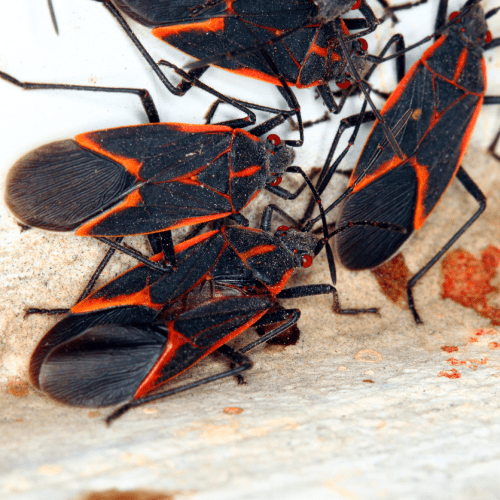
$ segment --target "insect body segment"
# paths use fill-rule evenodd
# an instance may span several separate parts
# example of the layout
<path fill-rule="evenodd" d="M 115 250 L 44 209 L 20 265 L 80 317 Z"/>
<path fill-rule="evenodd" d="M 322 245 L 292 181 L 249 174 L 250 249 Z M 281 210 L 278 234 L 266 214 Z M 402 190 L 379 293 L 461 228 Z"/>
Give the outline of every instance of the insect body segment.
<path fill-rule="evenodd" d="M 54 231 L 72 231 L 81 236 L 118 236 L 152 233 L 204 222 L 235 214 L 244 208 L 268 182 L 273 183 L 287 168 L 294 159 L 294 152 L 283 144 L 274 145 L 272 141 L 262 140 L 245 131 L 224 126 L 202 126 L 179 124 L 147 124 L 149 125 L 125 127 L 81 134 L 74 139 L 50 144 L 37 149 L 18 161 L 11 170 L 7 181 L 6 200 L 10 209 L 24 224 Z"/>

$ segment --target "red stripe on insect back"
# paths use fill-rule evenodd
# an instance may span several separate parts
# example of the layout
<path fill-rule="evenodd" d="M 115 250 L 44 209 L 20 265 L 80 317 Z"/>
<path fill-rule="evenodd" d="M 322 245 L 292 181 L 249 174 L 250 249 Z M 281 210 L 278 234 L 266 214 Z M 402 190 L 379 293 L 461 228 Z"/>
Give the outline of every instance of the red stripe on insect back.
<path fill-rule="evenodd" d="M 372 173 L 367 175 L 362 179 L 360 183 L 355 186 L 353 193 L 355 193 L 361 190 L 371 183 L 391 170 L 402 165 L 408 161 L 406 159 L 402 161 L 395 154 L 391 159 L 386 162 L 382 164 Z M 349 181 L 349 187 L 355 182 L 356 178 L 353 173 Z"/>
<path fill-rule="evenodd" d="M 104 149 L 97 143 L 92 140 L 89 135 L 84 133 L 76 136 L 74 140 L 81 146 L 108 158 L 122 165 L 128 172 L 139 180 L 141 180 L 139 173 L 143 163 L 134 158 L 128 158 L 120 155 L 114 154 Z"/>
<path fill-rule="evenodd" d="M 127 196 L 121 203 L 84 224 L 75 231 L 75 234 L 79 236 L 107 236 L 108 234 L 101 235 L 92 233 L 92 229 L 97 226 L 111 215 L 121 212 L 133 207 L 137 207 L 144 203 L 138 188 Z M 128 236 L 130 233 L 122 235 L 112 235 L 115 236 Z M 141 232 L 138 234 L 146 234 Z"/>
<path fill-rule="evenodd" d="M 233 133 L 234 129 L 230 127 L 221 125 L 202 125 L 190 124 L 178 123 L 175 122 L 166 124 L 169 128 L 183 132 L 190 133 L 204 133 L 208 134 L 213 133 Z"/>
<path fill-rule="evenodd" d="M 231 169 L 230 174 L 230 178 L 249 177 L 250 177 L 257 173 L 262 167 L 258 165 L 254 165 L 254 166 L 249 167 L 236 173 L 234 173 Z"/>
<path fill-rule="evenodd" d="M 103 296 L 98 298 L 91 298 L 94 296 L 91 296 L 75 305 L 71 310 L 71 314 L 78 314 L 89 313 L 95 311 L 99 311 L 115 307 L 128 306 L 144 306 L 155 310 L 159 310 L 165 305 L 152 303 L 149 286 L 148 286 L 139 291 L 129 295 L 121 295 L 110 297 Z"/>
<path fill-rule="evenodd" d="M 194 245 L 204 241 L 217 234 L 221 230 L 214 230 L 199 235 L 188 240 L 182 242 L 174 246 L 174 250 L 176 254 L 177 254 L 193 246 Z"/>
<path fill-rule="evenodd" d="M 174 357 L 178 349 L 183 345 L 192 342 L 188 338 L 176 331 L 173 327 L 174 322 L 167 323 L 168 333 L 168 339 L 166 347 L 154 366 L 143 381 L 138 387 L 134 396 L 134 399 L 141 397 L 154 389 L 156 381 L 161 374 L 162 368 L 168 364 Z"/>
<path fill-rule="evenodd" d="M 292 269 L 287 270 L 284 274 L 281 280 L 275 285 L 271 286 L 267 286 L 268 290 L 275 296 L 279 294 L 283 289 L 287 283 L 294 271 L 293 267 Z"/>
<path fill-rule="evenodd" d="M 415 204 L 414 223 L 414 229 L 417 230 L 423 225 L 430 213 L 425 213 L 425 208 L 424 201 L 426 194 L 428 191 L 428 177 L 429 179 L 428 167 L 418 164 L 415 158 L 411 158 L 410 163 L 415 169 L 417 177 L 417 200 Z M 450 178 L 450 183 L 452 179 Z"/>
<path fill-rule="evenodd" d="M 278 86 L 282 86 L 281 81 L 276 77 L 274 77 L 260 71 L 248 68 L 243 68 L 234 70 L 225 68 L 219 66 L 219 68 L 241 76 L 247 77 L 255 79 Z M 285 79 L 289 86 L 294 86 L 296 83 Z"/>
<path fill-rule="evenodd" d="M 184 32 L 200 31 L 205 32 L 215 32 L 224 31 L 225 23 L 225 17 L 214 17 L 214 18 L 201 22 L 159 27 L 155 28 L 151 31 L 154 36 L 167 42 L 169 37 L 181 34 Z"/>
<path fill-rule="evenodd" d="M 456 83 L 458 79 L 459 79 L 464 68 L 467 60 L 468 49 L 464 48 L 461 53 L 458 60 L 454 75 L 454 77 L 453 81 Z"/>
<path fill-rule="evenodd" d="M 162 231 L 184 227 L 193 225 L 207 222 L 229 216 L 233 214 L 233 212 L 227 212 L 223 213 L 219 213 L 205 216 L 203 216 L 188 218 L 183 219 L 182 222 L 169 226 L 166 228 L 162 229 Z M 152 232 L 157 232 L 156 230 Z M 144 232 L 140 234 L 145 234 Z"/>
<path fill-rule="evenodd" d="M 238 254 L 242 261 L 246 263 L 247 259 L 248 259 L 254 256 L 263 254 L 271 252 L 273 252 L 278 247 L 275 245 L 260 245 L 255 247 L 254 247 L 247 251 L 243 253 Z"/>

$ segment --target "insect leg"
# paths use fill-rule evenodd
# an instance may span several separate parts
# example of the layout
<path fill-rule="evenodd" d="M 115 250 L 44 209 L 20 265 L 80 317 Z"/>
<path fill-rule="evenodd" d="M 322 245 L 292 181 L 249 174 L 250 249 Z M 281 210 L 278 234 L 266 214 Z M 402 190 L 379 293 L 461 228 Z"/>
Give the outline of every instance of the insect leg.
<path fill-rule="evenodd" d="M 183 392 L 220 379 L 238 374 L 251 368 L 253 365 L 252 361 L 247 357 L 226 345 L 224 345 L 218 348 L 218 352 L 229 358 L 236 365 L 236 367 L 205 378 L 199 380 L 192 383 L 183 385 L 173 389 L 161 392 L 140 398 L 134 400 L 121 406 L 105 419 L 108 426 L 127 411 L 132 408 L 182 392 Z"/>
<path fill-rule="evenodd" d="M 423 323 L 415 308 L 412 289 L 416 284 L 426 273 L 447 251 L 457 240 L 476 220 L 486 208 L 486 197 L 479 188 L 462 167 L 458 167 L 457 178 L 471 195 L 479 203 L 479 208 L 474 214 L 454 235 L 428 263 L 423 267 L 408 281 L 407 288 L 407 292 L 408 306 L 412 313 L 417 324 Z"/>
<path fill-rule="evenodd" d="M 280 292 L 277 297 L 279 299 L 287 299 L 318 295 L 331 294 L 333 298 L 333 311 L 338 314 L 345 314 L 352 315 L 365 313 L 374 314 L 378 314 L 378 308 L 356 309 L 343 309 L 341 306 L 338 292 L 334 286 L 329 284 L 315 284 L 313 285 L 309 285 L 297 286 L 285 289 Z"/>
<path fill-rule="evenodd" d="M 64 84 L 37 83 L 29 82 L 22 82 L 4 72 L 0 71 L 0 78 L 25 90 L 72 90 L 98 92 L 121 93 L 137 95 L 140 99 L 143 107 L 150 123 L 160 123 L 159 115 L 153 100 L 149 92 L 145 89 L 108 87 L 100 87 Z"/>
<path fill-rule="evenodd" d="M 75 302 L 77 304 L 89 295 L 102 272 L 116 251 L 114 248 L 109 248 L 104 257 L 94 272 L 87 284 L 84 290 Z M 71 309 L 50 309 L 28 308 L 25 313 L 25 317 L 34 314 L 39 314 L 56 315 L 68 313 Z M 116 243 L 120 243 L 124 237 L 120 237 L 115 240 Z"/>

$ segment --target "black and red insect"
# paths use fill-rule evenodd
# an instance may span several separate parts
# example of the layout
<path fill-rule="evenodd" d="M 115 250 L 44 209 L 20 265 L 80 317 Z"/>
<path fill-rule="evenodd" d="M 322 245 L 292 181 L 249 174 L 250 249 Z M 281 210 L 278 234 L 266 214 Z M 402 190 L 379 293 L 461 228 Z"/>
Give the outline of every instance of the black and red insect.
<path fill-rule="evenodd" d="M 270 311 L 277 300 L 322 294 L 333 294 L 334 307 L 340 308 L 336 289 L 328 283 L 284 288 L 297 267 L 309 267 L 322 248 L 326 246 L 329 263 L 333 267 L 333 258 L 327 240 L 329 236 L 324 218 L 323 239 L 281 225 L 274 234 L 269 232 L 273 208 L 267 207 L 260 230 L 236 226 L 227 226 L 200 235 L 176 246 L 177 272 L 169 274 L 157 272 L 143 265 L 139 265 L 105 285 L 74 306 L 66 317 L 53 327 L 40 342 L 32 357 L 30 368 L 31 379 L 35 385 L 56 399 L 70 405 L 99 407 L 128 402 L 109 417 L 108 423 L 129 408 L 250 368 L 252 364 L 241 354 L 288 328 L 298 320 L 300 313 L 297 309 Z M 157 394 L 148 395 L 201 359 L 217 349 L 241 366 L 194 383 Z M 281 323 L 264 336 L 236 353 L 224 344 L 251 326 L 264 326 Z M 377 310 L 340 310 L 345 313 L 372 312 Z M 380 224 L 387 229 L 401 231 L 402 227 Z M 163 254 L 157 254 L 152 260 L 163 260 Z M 364 225 L 378 224 L 370 221 L 359 221 Z M 335 273 L 331 268 L 332 279 Z"/>
<path fill-rule="evenodd" d="M 135 235 L 160 232 L 231 216 L 244 223 L 246 219 L 238 213 L 264 188 L 284 198 L 293 198 L 296 194 L 277 186 L 294 159 L 294 152 L 273 133 L 266 139 L 261 139 L 249 132 L 225 126 L 160 123 L 111 129 L 82 134 L 71 140 L 60 141 L 43 146 L 29 153 L 15 164 L 8 174 L 5 199 L 8 207 L 23 224 L 52 231 L 74 231 L 76 235 L 100 237 Z"/>
<path fill-rule="evenodd" d="M 500 104 L 500 96 L 486 96 L 486 69 L 482 52 L 500 46 L 500 39 L 492 39 L 485 21 L 500 9 L 493 9 L 485 15 L 476 0 L 469 0 L 461 11 L 450 15 L 451 25 L 442 31 L 436 41 L 413 66 L 399 84 L 382 110 L 382 114 L 389 125 L 400 119 L 403 113 L 412 108 L 414 113 L 402 132 L 400 143 L 405 156 L 402 161 L 387 149 L 367 171 L 366 166 L 384 133 L 380 123 L 376 122 L 350 180 L 353 193 L 344 202 L 339 219 L 339 224 L 352 219 L 378 219 L 404 226 L 409 230 L 406 234 L 387 233 L 374 228 L 355 227 L 340 234 L 335 241 L 337 253 L 342 264 L 349 269 L 359 270 L 377 267 L 394 255 L 413 233 L 421 228 L 455 176 L 480 205 L 476 212 L 429 262 L 408 282 L 408 303 L 417 324 L 421 321 L 413 303 L 412 289 L 417 282 L 484 211 L 486 204 L 485 196 L 460 165 L 470 140 L 482 104 Z M 436 28 L 445 26 L 447 0 L 440 0 Z M 360 182 L 356 182 L 362 171 L 365 178 Z M 322 192 L 323 187 L 319 186 L 317 191 Z"/>

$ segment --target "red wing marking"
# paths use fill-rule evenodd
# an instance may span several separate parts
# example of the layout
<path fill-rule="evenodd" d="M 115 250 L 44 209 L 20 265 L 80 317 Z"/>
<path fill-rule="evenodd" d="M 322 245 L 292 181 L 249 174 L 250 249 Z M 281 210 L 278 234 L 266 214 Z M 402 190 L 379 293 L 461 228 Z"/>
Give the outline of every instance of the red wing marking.
<path fill-rule="evenodd" d="M 380 165 L 372 174 L 368 174 L 362 179 L 360 183 L 355 186 L 353 193 L 357 192 L 361 190 L 368 185 L 394 168 L 398 167 L 406 163 L 407 159 L 401 161 L 395 154 L 390 160 Z M 349 187 L 355 182 L 356 178 L 352 177 L 349 182 Z"/>
<path fill-rule="evenodd" d="M 256 191 L 248 201 L 246 205 L 245 204 L 245 208 L 247 206 L 259 195 L 260 191 Z"/>
<path fill-rule="evenodd" d="M 94 311 L 115 307 L 124 306 L 132 306 L 136 305 L 141 306 L 145 306 L 156 310 L 160 310 L 164 304 L 154 304 L 151 299 L 149 286 L 147 286 L 138 292 L 128 295 L 122 295 L 111 297 L 102 297 L 95 299 L 91 297 L 85 299 L 74 306 L 71 310 L 71 314 L 88 313 Z"/>
<path fill-rule="evenodd" d="M 341 23 L 342 31 L 344 36 L 348 36 L 350 33 L 346 25 L 342 19 L 341 18 Z"/>
<path fill-rule="evenodd" d="M 143 163 L 134 158 L 127 158 L 121 155 L 113 154 L 102 148 L 99 144 L 95 142 L 86 134 L 80 134 L 76 136 L 74 140 L 83 147 L 108 158 L 122 165 L 131 175 L 135 176 L 138 180 L 142 180 L 139 175 L 139 173 Z"/>
<path fill-rule="evenodd" d="M 424 62 L 425 61 L 434 54 L 435 51 L 444 43 L 446 39 L 446 35 L 441 35 L 432 46 L 431 46 L 425 51 L 420 60 Z"/>
<path fill-rule="evenodd" d="M 310 52 L 314 53 L 321 57 L 326 57 L 327 55 L 327 48 L 323 48 L 318 45 L 316 43 L 319 33 L 317 32 L 312 43 L 311 44 L 307 55 L 308 57 Z"/>
<path fill-rule="evenodd" d="M 217 32 L 221 31 L 224 32 L 225 22 L 225 17 L 215 17 L 213 18 L 202 22 L 159 27 L 153 29 L 152 34 L 159 39 L 164 40 L 172 36 L 181 34 L 185 32 L 199 31 L 206 32 Z"/>
<path fill-rule="evenodd" d="M 273 252 L 278 247 L 275 245 L 261 245 L 252 248 L 249 250 L 243 253 L 238 253 L 239 256 L 246 265 L 247 258 L 248 259 L 254 256 L 263 254 L 271 252 Z"/>
<path fill-rule="evenodd" d="M 221 67 L 219 68 L 233 73 L 246 77 L 262 81 L 278 86 L 282 86 L 280 80 L 276 77 L 274 77 L 260 71 L 248 68 L 244 68 L 233 70 Z M 293 86 L 295 85 L 295 83 L 285 79 L 288 85 Z"/>
<path fill-rule="evenodd" d="M 453 81 L 456 83 L 458 79 L 459 79 L 467 60 L 467 55 L 468 51 L 467 48 L 464 48 L 461 53 L 459 57 L 454 75 L 454 77 Z"/>
<path fill-rule="evenodd" d="M 169 123 L 167 124 L 169 128 L 183 132 L 190 133 L 204 133 L 208 134 L 213 133 L 234 133 L 234 129 L 230 127 L 221 125 L 203 125 L 189 124 L 179 123 L 173 122 L 175 123 Z"/>
<path fill-rule="evenodd" d="M 271 286 L 267 286 L 268 290 L 272 293 L 270 294 L 277 295 L 281 292 L 295 270 L 293 268 L 288 270 L 284 273 L 284 274 L 280 282 L 275 285 Z"/>
<path fill-rule="evenodd" d="M 190 177 L 186 178 L 186 177 L 181 180 L 177 180 L 180 182 L 184 184 L 198 186 L 202 186 L 204 185 L 200 182 L 194 177 Z"/>
<path fill-rule="evenodd" d="M 429 214 L 424 213 L 424 201 L 426 193 L 428 190 L 428 182 L 429 174 L 427 169 L 428 167 L 418 164 L 414 158 L 410 158 L 410 163 L 415 169 L 417 177 L 417 200 L 415 205 L 414 224 L 415 230 L 418 230 L 424 223 Z"/>
<path fill-rule="evenodd" d="M 167 327 L 169 332 L 167 344 L 162 354 L 154 366 L 138 388 L 134 396 L 134 399 L 141 397 L 154 389 L 156 380 L 157 380 L 161 373 L 162 368 L 168 364 L 173 358 L 177 350 L 183 345 L 187 343 L 191 343 L 190 340 L 178 332 L 174 330 L 173 326 L 174 322 L 168 322 Z"/>
<path fill-rule="evenodd" d="M 262 167 L 258 165 L 254 165 L 254 166 L 249 167 L 236 173 L 233 173 L 231 169 L 230 174 L 230 178 L 239 177 L 250 177 L 252 176 L 259 171 Z"/>
<path fill-rule="evenodd" d="M 225 213 L 221 213 L 210 215 L 197 217 L 187 218 L 177 224 L 167 227 L 162 230 L 167 230 L 179 228 L 207 222 L 229 216 L 235 212 L 227 212 Z M 152 232 L 157 232 L 156 230 Z"/>
<path fill-rule="evenodd" d="M 177 245 L 175 245 L 174 250 L 176 254 L 177 254 L 199 243 L 204 241 L 218 233 L 221 230 L 214 230 L 202 234 L 182 242 Z"/>
<path fill-rule="evenodd" d="M 118 213 L 133 207 L 138 207 L 143 201 L 138 188 L 129 194 L 120 204 L 92 219 L 78 228 L 75 232 L 76 235 L 81 236 L 88 236 L 93 228 L 98 225 L 112 214 Z M 97 234 L 93 234 L 93 236 L 100 236 Z"/>

